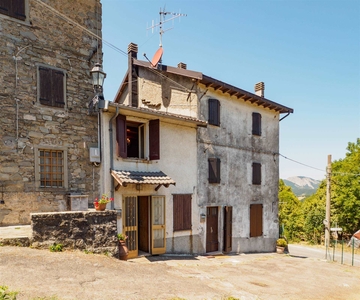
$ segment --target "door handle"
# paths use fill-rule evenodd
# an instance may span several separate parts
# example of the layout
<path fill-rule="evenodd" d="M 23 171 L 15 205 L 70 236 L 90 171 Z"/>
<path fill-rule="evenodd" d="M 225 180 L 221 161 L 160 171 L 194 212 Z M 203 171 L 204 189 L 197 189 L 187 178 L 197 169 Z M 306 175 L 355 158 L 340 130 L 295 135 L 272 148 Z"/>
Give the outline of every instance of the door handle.
<path fill-rule="evenodd" d="M 213 230 L 211 226 L 210 229 L 211 233 L 213 233 Z"/>

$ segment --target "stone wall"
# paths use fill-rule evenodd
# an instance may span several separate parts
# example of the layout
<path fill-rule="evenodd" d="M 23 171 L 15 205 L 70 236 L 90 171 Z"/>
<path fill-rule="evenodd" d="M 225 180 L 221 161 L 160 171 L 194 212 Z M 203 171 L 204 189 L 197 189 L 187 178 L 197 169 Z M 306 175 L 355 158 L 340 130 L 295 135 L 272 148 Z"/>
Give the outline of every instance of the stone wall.
<path fill-rule="evenodd" d="M 118 257 L 117 221 L 117 216 L 116 211 L 107 210 L 102 212 L 93 211 L 75 212 L 41 213 L 31 213 L 31 219 L 32 235 L 31 246 L 35 248 L 48 248 L 55 243 L 64 245 L 64 249 L 70 249 L 85 250 L 94 253 L 100 253 L 107 254 L 113 257 Z"/>
<path fill-rule="evenodd" d="M 88 114 L 88 104 L 94 93 L 91 81 L 90 72 L 96 61 L 102 59 L 101 42 L 79 27 L 71 24 L 60 17 L 56 12 L 45 8 L 36 1 L 26 0 L 28 7 L 26 21 L 20 21 L 0 14 L 0 129 L 0 226 L 9 225 L 30 224 L 30 212 L 63 211 L 66 206 L 66 198 L 69 193 L 77 192 L 89 195 L 89 201 L 99 195 L 99 179 L 98 168 L 89 162 L 89 148 L 98 145 L 97 114 Z M 67 156 L 67 168 L 65 172 L 67 179 L 67 186 L 60 189 L 39 188 L 39 184 L 36 180 L 35 159 L 36 150 L 43 147 L 66 150 Z M 49 0 L 44 2 L 85 28 L 101 36 L 101 7 L 100 0 L 65 0 L 59 1 Z M 59 108 L 43 105 L 37 99 L 38 85 L 37 72 L 39 64 L 63 70 L 66 74 L 66 104 L 64 108 Z"/>

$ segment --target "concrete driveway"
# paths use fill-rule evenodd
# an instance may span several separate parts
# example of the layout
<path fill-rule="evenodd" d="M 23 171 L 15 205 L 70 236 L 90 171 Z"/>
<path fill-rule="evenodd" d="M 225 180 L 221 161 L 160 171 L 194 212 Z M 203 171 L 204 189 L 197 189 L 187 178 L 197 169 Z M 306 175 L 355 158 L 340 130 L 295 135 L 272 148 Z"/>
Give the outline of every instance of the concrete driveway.
<path fill-rule="evenodd" d="M 71 252 L 53 253 L 47 250 L 35 250 L 30 247 L 0 247 L 0 285 L 7 285 L 10 289 L 20 291 L 18 299 L 33 299 L 37 297 L 56 296 L 56 299 L 226 299 L 231 296 L 240 299 L 359 299 L 360 268 L 327 262 L 323 260 L 274 253 L 266 254 L 254 254 L 208 257 L 162 256 L 142 257 L 125 262 L 102 255 L 87 254 L 80 252 Z"/>

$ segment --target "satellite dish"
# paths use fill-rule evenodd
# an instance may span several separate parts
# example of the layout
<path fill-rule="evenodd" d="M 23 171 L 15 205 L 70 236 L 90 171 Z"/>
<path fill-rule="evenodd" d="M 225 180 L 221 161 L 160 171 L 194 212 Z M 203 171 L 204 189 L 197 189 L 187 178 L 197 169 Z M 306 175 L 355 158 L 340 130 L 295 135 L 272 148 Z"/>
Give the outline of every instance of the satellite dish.
<path fill-rule="evenodd" d="M 161 46 L 156 52 L 153 57 L 151 63 L 151 65 L 154 67 L 156 67 L 159 62 L 160 61 L 163 54 L 163 49 Z"/>

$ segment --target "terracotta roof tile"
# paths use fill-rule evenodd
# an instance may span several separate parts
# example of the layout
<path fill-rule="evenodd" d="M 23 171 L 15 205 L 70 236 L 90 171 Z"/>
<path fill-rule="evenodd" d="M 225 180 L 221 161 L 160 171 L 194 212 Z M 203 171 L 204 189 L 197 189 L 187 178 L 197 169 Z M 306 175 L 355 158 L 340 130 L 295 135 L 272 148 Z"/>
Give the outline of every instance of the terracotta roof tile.
<path fill-rule="evenodd" d="M 146 172 L 138 171 L 116 170 L 112 170 L 111 174 L 120 185 L 129 184 L 143 184 L 164 185 L 168 185 L 172 184 L 175 185 L 176 183 L 175 181 L 161 171 L 157 172 Z"/>

